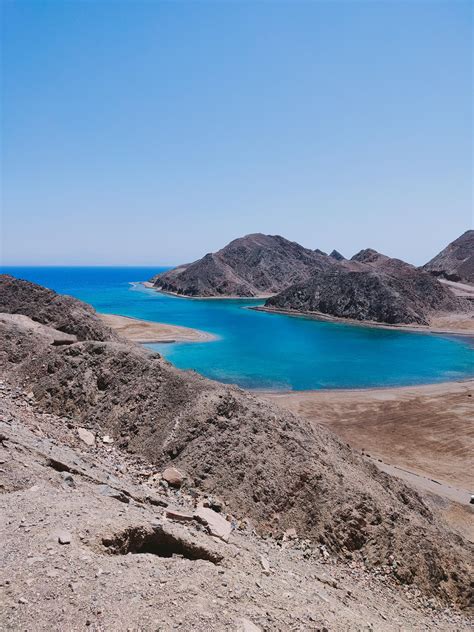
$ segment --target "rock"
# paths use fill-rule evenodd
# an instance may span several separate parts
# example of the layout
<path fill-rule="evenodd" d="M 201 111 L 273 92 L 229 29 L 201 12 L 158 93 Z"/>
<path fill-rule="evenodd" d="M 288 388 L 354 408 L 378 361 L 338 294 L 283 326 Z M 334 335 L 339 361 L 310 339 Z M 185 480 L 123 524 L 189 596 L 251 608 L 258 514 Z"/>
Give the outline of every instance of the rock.
<path fill-rule="evenodd" d="M 70 544 L 71 542 L 71 535 L 68 531 L 64 530 L 60 530 L 58 533 L 58 542 L 63 545 Z"/>
<path fill-rule="evenodd" d="M 167 509 L 165 513 L 166 517 L 170 519 L 182 522 L 186 522 L 194 520 L 194 517 L 192 513 L 184 512 L 172 509 Z"/>
<path fill-rule="evenodd" d="M 337 589 L 338 585 L 337 581 L 333 578 L 329 576 L 324 573 L 319 573 L 315 574 L 315 579 L 320 582 Z"/>
<path fill-rule="evenodd" d="M 250 620 L 246 618 L 242 618 L 238 623 L 237 627 L 237 631 L 240 632 L 261 632 L 261 629 Z"/>
<path fill-rule="evenodd" d="M 228 541 L 232 530 L 231 524 L 221 515 L 209 508 L 199 506 L 194 513 L 194 517 L 203 524 L 208 527 L 210 533 L 226 542 Z"/>
<path fill-rule="evenodd" d="M 99 486 L 100 495 L 112 498 L 124 503 L 129 503 L 129 498 L 123 491 L 113 488 L 106 484 L 104 484 Z"/>
<path fill-rule="evenodd" d="M 77 429 L 77 433 L 79 437 L 85 444 L 89 446 L 93 446 L 95 443 L 95 435 L 91 432 L 84 428 L 80 427 Z"/>
<path fill-rule="evenodd" d="M 283 541 L 292 540 L 297 539 L 297 533 L 295 528 L 290 528 L 285 531 L 283 535 Z"/>
<path fill-rule="evenodd" d="M 113 438 L 112 438 L 108 435 L 104 435 L 102 438 L 102 442 L 106 444 L 112 444 L 114 442 Z"/>
<path fill-rule="evenodd" d="M 263 572 L 265 575 L 269 575 L 270 573 L 270 564 L 267 558 L 262 555 L 260 555 L 259 560 L 263 570 Z"/>
<path fill-rule="evenodd" d="M 67 485 L 71 487 L 75 487 L 75 482 L 73 476 L 68 472 L 65 471 L 60 473 L 60 475 L 63 480 Z"/>
<path fill-rule="evenodd" d="M 174 487 L 181 487 L 184 481 L 184 474 L 174 467 L 170 467 L 166 468 L 162 474 L 162 478 L 170 485 Z"/>

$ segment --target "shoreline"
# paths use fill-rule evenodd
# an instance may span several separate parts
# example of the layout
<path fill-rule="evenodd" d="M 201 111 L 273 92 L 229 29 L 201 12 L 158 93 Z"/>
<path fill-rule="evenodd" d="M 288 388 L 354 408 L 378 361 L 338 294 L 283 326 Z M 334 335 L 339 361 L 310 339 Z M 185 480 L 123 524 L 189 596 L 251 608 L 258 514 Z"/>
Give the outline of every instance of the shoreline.
<path fill-rule="evenodd" d="M 252 300 L 264 300 L 269 298 L 275 294 L 264 294 L 257 296 L 235 296 L 231 295 L 221 296 L 192 296 L 188 295 L 161 289 L 156 287 L 151 283 L 147 281 L 143 282 L 138 282 L 147 288 L 155 290 L 157 292 L 175 297 L 180 298 L 195 300 L 247 300 L 245 301 Z"/>
<path fill-rule="evenodd" d="M 151 321 L 147 321 L 131 317 L 114 314 L 108 314 L 98 313 L 99 318 L 112 329 L 127 340 L 140 344 L 155 344 L 185 342 L 210 342 L 218 339 L 215 335 L 204 331 L 186 327 Z"/>
<path fill-rule="evenodd" d="M 464 329 L 460 328 L 454 329 L 448 329 L 434 326 L 414 325 L 393 325 L 382 323 L 375 321 L 363 321 L 327 315 L 320 312 L 301 312 L 294 310 L 275 309 L 263 306 L 249 306 L 248 309 L 271 314 L 277 314 L 303 318 L 307 318 L 323 322 L 346 324 L 354 326 L 400 331 L 411 333 L 440 334 L 445 334 L 466 337 L 474 337 L 474 318 L 472 324 L 472 328 Z"/>

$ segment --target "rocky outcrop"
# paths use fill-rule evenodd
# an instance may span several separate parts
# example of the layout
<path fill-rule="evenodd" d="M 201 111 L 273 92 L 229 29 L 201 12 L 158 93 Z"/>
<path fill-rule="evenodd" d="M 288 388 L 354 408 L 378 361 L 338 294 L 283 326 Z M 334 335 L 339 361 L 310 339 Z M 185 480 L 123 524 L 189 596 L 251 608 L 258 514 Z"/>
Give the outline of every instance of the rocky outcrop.
<path fill-rule="evenodd" d="M 451 243 L 443 250 L 426 264 L 422 267 L 436 276 L 440 276 L 452 281 L 466 281 L 474 284 L 474 230 L 469 230 Z"/>
<path fill-rule="evenodd" d="M 341 261 L 345 260 L 345 258 L 341 253 L 334 249 L 330 254 L 329 256 L 337 260 L 337 261 Z"/>
<path fill-rule="evenodd" d="M 445 287 L 429 274 L 400 260 L 387 257 L 370 248 L 357 253 L 349 262 L 343 261 L 327 270 L 314 273 L 309 280 L 295 285 L 267 300 L 266 307 L 277 309 L 320 313 L 336 317 L 390 324 L 407 324 L 428 325 L 432 314 L 467 310 L 471 309 L 467 302 L 457 298 Z"/>
<path fill-rule="evenodd" d="M 212 382 L 194 374 L 178 371 L 159 356 L 129 343 L 87 340 L 64 346 L 53 346 L 40 330 L 21 329 L 19 324 L 0 320 L 0 373 L 3 379 L 29 390 L 39 411 L 68 418 L 69 427 L 86 428 L 95 435 L 107 434 L 115 438 L 114 447 L 142 457 L 159 469 L 172 465 L 186 474 L 187 480 L 201 492 L 219 496 L 238 519 L 247 517 L 259 532 L 278 536 L 296 526 L 298 534 L 336 555 L 363 560 L 370 568 L 396 560 L 395 575 L 402 583 L 414 583 L 426 592 L 465 604 L 467 599 L 469 545 L 459 536 L 450 533 L 424 503 L 419 495 L 401 482 L 382 473 L 328 431 L 258 399 L 242 390 Z M 49 297 L 33 287 L 31 295 L 40 313 L 46 308 L 39 297 Z M 25 312 L 32 309 L 27 300 L 29 285 L 23 291 Z M 63 317 L 69 319 L 69 303 L 65 303 Z"/>
<path fill-rule="evenodd" d="M 158 275 L 152 279 L 154 286 L 159 289 L 184 295 L 200 297 L 227 296 L 240 296 L 251 297 L 276 293 L 292 284 L 308 279 L 313 271 L 330 268 L 334 260 L 320 251 L 312 251 L 282 237 L 259 234 L 251 234 L 233 241 L 216 253 L 210 253 L 194 263 L 184 265 Z"/>
<path fill-rule="evenodd" d="M 92 307 L 72 297 L 58 294 L 54 291 L 30 282 L 18 279 L 10 275 L 0 274 L 0 312 L 11 314 L 22 314 L 43 325 L 49 326 L 61 332 L 75 336 L 80 340 L 112 340 L 117 339 L 116 334 L 99 319 Z"/>

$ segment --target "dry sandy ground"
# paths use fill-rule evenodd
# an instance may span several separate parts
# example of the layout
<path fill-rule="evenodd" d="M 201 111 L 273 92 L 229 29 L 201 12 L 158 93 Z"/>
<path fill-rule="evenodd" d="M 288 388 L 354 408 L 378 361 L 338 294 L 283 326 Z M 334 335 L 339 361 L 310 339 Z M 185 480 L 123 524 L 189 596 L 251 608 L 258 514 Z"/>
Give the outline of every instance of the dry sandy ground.
<path fill-rule="evenodd" d="M 233 529 L 228 543 L 212 536 L 204 526 L 192 519 L 193 507 L 201 499 L 193 488 L 177 490 L 162 485 L 161 476 L 150 465 L 98 440 L 93 447 L 82 443 L 75 428 L 65 419 L 37 411 L 29 395 L 0 382 L 0 595 L 0 630 L 123 632 L 169 632 L 176 630 L 199 632 L 343 632 L 463 631 L 471 629 L 467 615 L 445 607 L 434 599 L 426 599 L 413 586 L 400 587 L 392 578 L 388 565 L 370 572 L 360 563 L 339 561 L 321 553 L 318 547 L 298 538 L 282 542 L 258 537 L 251 529 L 232 520 Z M 166 511 L 181 511 L 182 520 L 176 523 Z"/>
<path fill-rule="evenodd" d="M 139 343 L 167 343 L 184 341 L 189 342 L 201 342 L 214 340 L 215 336 L 206 332 L 190 328 L 180 326 L 154 322 L 145 321 L 123 316 L 108 314 L 99 314 L 99 316 L 104 323 L 114 329 L 118 334 L 131 341 Z"/>
<path fill-rule="evenodd" d="M 362 451 L 373 459 L 380 468 L 407 481 L 417 487 L 437 495 L 445 501 L 454 501 L 456 505 L 445 503 L 445 517 L 454 521 L 470 539 L 474 539 L 472 524 L 473 505 L 469 505 L 470 494 L 474 493 L 474 465 L 473 461 L 474 439 L 474 380 L 422 386 L 381 389 L 295 392 L 287 393 L 260 393 L 263 397 L 312 421 L 327 425 L 353 447 Z"/>

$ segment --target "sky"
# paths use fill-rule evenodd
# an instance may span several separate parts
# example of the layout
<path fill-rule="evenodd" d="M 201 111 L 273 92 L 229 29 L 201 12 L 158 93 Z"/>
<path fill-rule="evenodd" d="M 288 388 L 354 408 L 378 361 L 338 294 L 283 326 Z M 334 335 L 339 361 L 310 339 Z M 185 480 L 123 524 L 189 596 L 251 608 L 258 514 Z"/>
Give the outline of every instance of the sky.
<path fill-rule="evenodd" d="M 2 148 L 1 155 L 2 197 L 0 263 L 8 265 L 170 265 L 192 261 L 247 233 L 280 234 L 307 247 L 340 251 L 348 257 L 366 246 L 420 265 L 473 225 L 472 118 L 472 3 L 464 0 L 280 1 L 175 1 L 5 0 L 2 4 Z"/>

